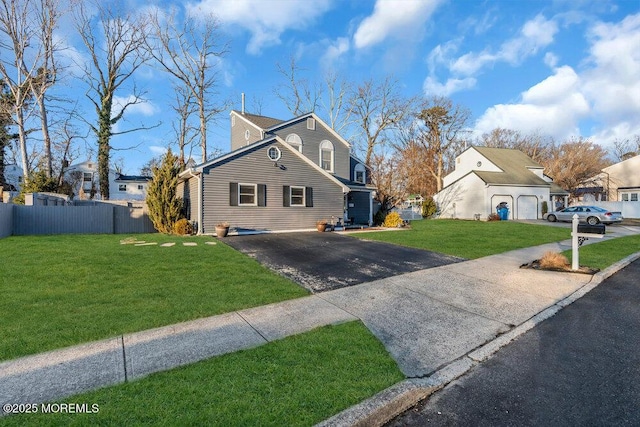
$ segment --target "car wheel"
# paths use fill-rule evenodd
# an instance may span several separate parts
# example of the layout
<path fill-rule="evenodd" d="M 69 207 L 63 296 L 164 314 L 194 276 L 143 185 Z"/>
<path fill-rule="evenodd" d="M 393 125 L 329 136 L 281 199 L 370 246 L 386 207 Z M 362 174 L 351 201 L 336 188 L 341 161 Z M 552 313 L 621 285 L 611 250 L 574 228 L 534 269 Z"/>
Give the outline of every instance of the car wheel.
<path fill-rule="evenodd" d="M 549 216 L 548 214 L 547 220 L 550 222 L 555 222 L 556 220 L 556 216 L 552 214 L 550 214 Z"/>
<path fill-rule="evenodd" d="M 587 223 L 590 225 L 595 225 L 599 223 L 599 219 L 596 217 L 588 217 L 587 219 Z"/>

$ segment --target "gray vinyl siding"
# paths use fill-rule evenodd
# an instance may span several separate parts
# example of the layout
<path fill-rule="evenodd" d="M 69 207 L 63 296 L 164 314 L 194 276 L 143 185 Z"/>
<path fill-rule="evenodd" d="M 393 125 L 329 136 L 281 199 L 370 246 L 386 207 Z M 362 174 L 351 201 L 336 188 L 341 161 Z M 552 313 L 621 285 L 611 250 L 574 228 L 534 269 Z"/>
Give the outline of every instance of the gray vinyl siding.
<path fill-rule="evenodd" d="M 307 129 L 307 122 L 305 118 L 288 125 L 287 127 L 278 129 L 272 132 L 285 140 L 289 134 L 294 133 L 298 135 L 303 141 L 303 149 L 302 154 L 309 158 L 315 165 L 320 165 L 319 156 L 319 149 L 320 143 L 324 140 L 330 141 L 334 147 L 334 174 L 345 179 L 350 179 L 350 148 L 341 141 L 336 138 L 333 134 L 323 127 L 319 121 L 316 121 L 316 130 Z"/>
<path fill-rule="evenodd" d="M 370 193 L 367 191 L 351 191 L 348 196 L 348 203 L 355 205 L 352 207 L 348 207 L 348 218 L 350 218 L 354 224 L 368 224 L 369 220 L 370 200 L 369 202 Z"/>
<path fill-rule="evenodd" d="M 238 149 L 262 139 L 262 132 L 239 116 L 235 116 L 235 125 L 231 125 L 231 151 Z M 249 141 L 245 138 L 245 134 L 248 129 L 250 133 Z"/>
<path fill-rule="evenodd" d="M 271 144 L 264 144 L 214 165 L 203 170 L 203 233 L 213 233 L 216 224 L 225 221 L 229 222 L 232 228 L 241 231 L 267 231 L 305 229 L 314 228 L 317 220 L 321 219 L 342 218 L 344 201 L 342 187 L 328 178 L 278 142 Z M 257 184 L 266 184 L 266 206 L 230 206 L 230 183 Z M 283 207 L 283 186 L 294 186 L 309 187 L 313 188 L 313 207 Z M 267 156 L 267 150 L 274 145 L 281 149 L 281 157 L 276 166 Z"/>

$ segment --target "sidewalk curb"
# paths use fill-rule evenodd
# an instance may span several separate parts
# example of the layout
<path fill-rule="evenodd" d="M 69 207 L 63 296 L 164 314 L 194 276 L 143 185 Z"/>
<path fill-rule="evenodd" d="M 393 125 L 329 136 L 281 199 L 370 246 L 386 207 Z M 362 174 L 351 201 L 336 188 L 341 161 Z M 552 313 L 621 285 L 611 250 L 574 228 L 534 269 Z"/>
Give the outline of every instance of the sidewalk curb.
<path fill-rule="evenodd" d="M 348 427 L 381 426 L 468 372 L 480 363 L 488 359 L 499 350 L 543 321 L 555 315 L 561 310 L 581 298 L 608 278 L 634 261 L 640 258 L 640 251 L 615 263 L 604 270 L 595 274 L 592 280 L 565 298 L 550 306 L 519 325 L 452 362 L 425 378 L 411 378 L 400 382 L 316 425 L 315 427 Z"/>

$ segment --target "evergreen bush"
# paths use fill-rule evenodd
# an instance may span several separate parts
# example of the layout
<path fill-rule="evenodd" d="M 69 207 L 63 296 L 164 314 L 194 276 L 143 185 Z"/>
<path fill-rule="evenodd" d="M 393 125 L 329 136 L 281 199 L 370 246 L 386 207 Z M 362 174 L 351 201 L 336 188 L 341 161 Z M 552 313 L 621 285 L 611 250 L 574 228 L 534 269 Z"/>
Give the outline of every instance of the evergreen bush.
<path fill-rule="evenodd" d="M 161 233 L 170 234 L 174 231 L 174 225 L 182 216 L 183 200 L 177 195 L 178 175 L 180 170 L 178 158 L 172 154 L 171 150 L 168 150 L 159 167 L 153 167 L 152 170 L 153 177 L 148 189 L 146 201 L 148 206 L 149 216 L 157 231 Z"/>

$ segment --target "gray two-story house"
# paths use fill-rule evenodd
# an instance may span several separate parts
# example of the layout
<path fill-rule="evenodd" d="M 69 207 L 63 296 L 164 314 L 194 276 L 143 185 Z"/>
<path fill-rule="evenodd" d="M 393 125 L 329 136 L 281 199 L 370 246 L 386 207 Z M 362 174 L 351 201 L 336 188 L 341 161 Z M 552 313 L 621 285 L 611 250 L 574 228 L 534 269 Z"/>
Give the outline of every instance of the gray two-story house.
<path fill-rule="evenodd" d="M 229 222 L 232 230 L 241 233 L 305 230 L 314 229 L 317 221 L 323 219 L 334 223 L 368 225 L 372 223 L 373 209 L 373 192 L 365 165 L 351 154 L 350 144 L 311 112 L 287 121 L 235 111 L 230 112 L 231 126 L 231 152 L 182 172 L 180 176 L 181 182 L 178 190 L 185 202 L 189 219 L 196 223 L 199 234 L 213 234 L 217 223 Z"/>

